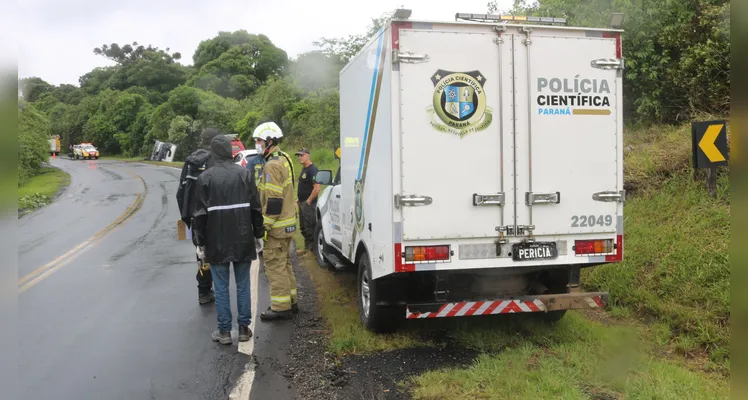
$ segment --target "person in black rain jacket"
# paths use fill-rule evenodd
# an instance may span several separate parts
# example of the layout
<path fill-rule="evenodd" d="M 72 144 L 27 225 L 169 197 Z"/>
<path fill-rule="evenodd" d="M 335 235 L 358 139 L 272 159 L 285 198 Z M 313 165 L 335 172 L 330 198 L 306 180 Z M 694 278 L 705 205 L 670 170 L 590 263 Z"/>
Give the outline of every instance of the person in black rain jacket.
<path fill-rule="evenodd" d="M 214 164 L 210 146 L 212 139 L 220 133 L 215 128 L 206 128 L 202 133 L 202 138 L 201 147 L 188 156 L 185 161 L 182 169 L 176 196 L 177 202 L 180 212 L 180 217 L 185 224 L 191 229 L 192 218 L 195 207 L 195 184 L 198 176 Z M 198 289 L 198 300 L 201 305 L 214 301 L 213 284 L 212 277 L 209 265 L 196 256 L 198 267 L 196 277 Z M 157 151 L 154 151 L 154 159 Z"/>
<path fill-rule="evenodd" d="M 218 330 L 213 332 L 212 339 L 223 344 L 232 344 L 231 334 L 232 320 L 229 295 L 229 263 L 233 263 L 236 285 L 239 333 L 239 341 L 248 341 L 251 335 L 249 325 L 251 321 L 249 269 L 252 261 L 257 258 L 256 249 L 265 233 L 261 206 L 257 189 L 252 172 L 232 162 L 232 147 L 230 141 L 226 136 L 218 135 L 211 141 L 211 150 L 215 164 L 197 177 L 193 231 L 193 243 L 198 247 L 197 251 L 210 266 L 213 278 L 218 325 Z"/>

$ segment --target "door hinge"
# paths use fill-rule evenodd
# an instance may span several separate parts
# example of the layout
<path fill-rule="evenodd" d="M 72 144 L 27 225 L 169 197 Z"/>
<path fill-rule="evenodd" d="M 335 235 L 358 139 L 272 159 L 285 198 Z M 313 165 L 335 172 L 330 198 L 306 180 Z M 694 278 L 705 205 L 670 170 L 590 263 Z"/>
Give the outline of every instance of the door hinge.
<path fill-rule="evenodd" d="M 515 230 L 515 226 L 509 225 L 511 226 L 502 226 L 497 229 L 499 232 L 504 233 L 508 236 L 519 236 L 524 235 L 526 231 L 528 234 L 532 234 L 532 232 L 536 227 L 533 225 L 517 225 Z"/>
<path fill-rule="evenodd" d="M 503 206 L 505 203 L 505 193 L 487 194 L 477 194 L 473 193 L 473 206 L 490 205 Z"/>
<path fill-rule="evenodd" d="M 560 192 L 550 193 L 539 193 L 525 192 L 525 199 L 526 205 L 530 206 L 537 204 L 560 204 Z"/>
<path fill-rule="evenodd" d="M 595 193 L 592 196 L 593 200 L 597 201 L 606 202 L 619 202 L 624 203 L 626 200 L 626 190 L 622 190 L 618 192 L 614 191 L 606 191 Z"/>
<path fill-rule="evenodd" d="M 401 52 L 397 50 L 392 50 L 392 62 L 393 64 L 401 62 L 410 63 L 420 63 L 429 61 L 429 57 L 428 54 L 420 54 L 409 52 Z"/>
<path fill-rule="evenodd" d="M 521 28 L 521 32 L 525 33 L 526 37 L 526 38 L 521 41 L 524 45 L 528 46 L 532 44 L 532 40 L 530 37 L 530 35 L 533 30 L 532 28 L 526 26 Z"/>
<path fill-rule="evenodd" d="M 394 198 L 394 204 L 395 208 L 398 208 L 408 206 L 423 206 L 432 204 L 432 198 L 428 196 L 424 196 L 412 195 L 407 196 L 395 195 Z"/>
<path fill-rule="evenodd" d="M 594 68 L 606 70 L 624 70 L 624 58 L 604 58 L 600 59 L 592 60 L 590 64 Z"/>

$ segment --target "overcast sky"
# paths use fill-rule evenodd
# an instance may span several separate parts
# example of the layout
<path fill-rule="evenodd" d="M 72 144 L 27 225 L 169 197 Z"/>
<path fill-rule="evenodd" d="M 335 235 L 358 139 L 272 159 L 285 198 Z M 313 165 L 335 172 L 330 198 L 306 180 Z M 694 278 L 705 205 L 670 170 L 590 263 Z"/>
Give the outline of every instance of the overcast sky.
<path fill-rule="evenodd" d="M 220 31 L 232 31 L 244 29 L 251 33 L 263 33 L 291 56 L 314 49 L 311 42 L 321 37 L 341 37 L 356 33 L 364 33 L 370 19 L 402 5 L 414 11 L 411 18 L 453 21 L 455 12 L 486 13 L 488 0 L 262 0 L 214 0 L 210 1 L 184 0 L 22 0 L 19 4 L 17 25 L 20 29 L 18 53 L 18 78 L 38 76 L 50 83 L 57 85 L 63 83 L 78 84 L 78 78 L 95 67 L 114 64 L 103 57 L 94 55 L 92 48 L 115 42 L 121 45 L 132 42 L 182 52 L 182 64 L 192 64 L 192 56 L 200 41 L 214 37 Z M 507 9 L 513 0 L 499 0 L 500 8 Z"/>

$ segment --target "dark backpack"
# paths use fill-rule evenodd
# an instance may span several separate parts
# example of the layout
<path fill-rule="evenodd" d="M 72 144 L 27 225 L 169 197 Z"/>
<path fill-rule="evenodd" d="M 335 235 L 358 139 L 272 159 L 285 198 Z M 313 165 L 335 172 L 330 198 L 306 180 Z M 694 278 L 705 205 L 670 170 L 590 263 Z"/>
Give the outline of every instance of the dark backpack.
<path fill-rule="evenodd" d="M 195 191 L 197 179 L 200 174 L 213 165 L 212 155 L 209 150 L 203 149 L 199 149 L 195 152 L 186 158 L 184 165 L 185 171 L 184 179 L 180 183 L 177 193 L 177 198 L 180 211 L 180 218 L 189 226 L 191 223 L 191 219 L 194 212 L 195 204 Z"/>

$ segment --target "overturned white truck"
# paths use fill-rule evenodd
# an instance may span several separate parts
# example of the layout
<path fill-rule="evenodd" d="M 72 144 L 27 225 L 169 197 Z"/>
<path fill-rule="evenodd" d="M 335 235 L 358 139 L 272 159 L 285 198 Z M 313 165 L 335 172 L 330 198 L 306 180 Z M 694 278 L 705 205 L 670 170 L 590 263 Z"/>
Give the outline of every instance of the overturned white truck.
<path fill-rule="evenodd" d="M 434 22 L 392 19 L 340 73 L 340 167 L 336 173 L 321 170 L 317 179 L 327 186 L 317 204 L 316 254 L 319 264 L 332 268 L 354 264 L 358 269 L 358 302 L 362 324 L 375 332 L 391 331 L 404 319 L 449 317 L 528 312 L 555 322 L 569 309 L 604 307 L 608 293 L 580 291 L 580 269 L 623 260 L 623 244 L 622 59 L 620 30 L 544 25 L 545 18 L 534 24 L 466 21 Z M 492 17 L 458 13 L 456 20 Z"/>

